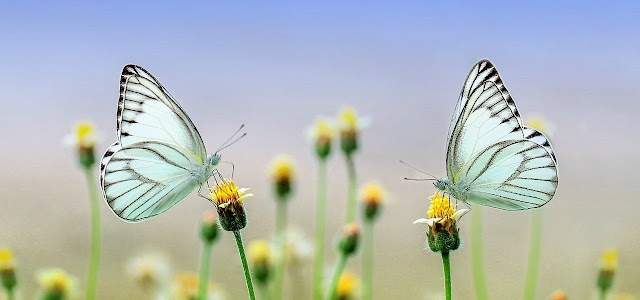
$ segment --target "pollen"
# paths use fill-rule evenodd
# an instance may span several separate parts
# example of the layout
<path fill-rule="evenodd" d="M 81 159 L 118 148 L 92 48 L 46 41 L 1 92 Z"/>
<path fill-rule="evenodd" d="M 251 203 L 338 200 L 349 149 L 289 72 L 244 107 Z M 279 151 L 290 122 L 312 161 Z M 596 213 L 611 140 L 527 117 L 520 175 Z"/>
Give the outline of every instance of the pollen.
<path fill-rule="evenodd" d="M 342 131 L 355 131 L 357 128 L 358 121 L 358 117 L 356 112 L 354 108 L 350 107 L 344 107 L 340 112 L 338 116 L 339 122 L 340 122 Z"/>
<path fill-rule="evenodd" d="M 93 123 L 84 121 L 85 122 L 80 122 L 75 125 L 74 132 L 76 142 L 79 147 L 93 147 L 96 142 L 96 129 Z"/>
<path fill-rule="evenodd" d="M 12 269 L 14 265 L 13 256 L 12 252 L 9 249 L 5 248 L 0 248 L 0 270 L 3 270 Z"/>
<path fill-rule="evenodd" d="M 452 217 L 455 211 L 456 205 L 451 205 L 449 197 L 450 196 L 437 193 L 430 197 L 431 203 L 429 208 L 428 213 L 429 218 L 441 218 L 443 219 Z"/>
<path fill-rule="evenodd" d="M 369 183 L 364 186 L 362 190 L 362 200 L 365 204 L 372 205 L 379 205 L 383 201 L 385 193 L 384 189 L 378 184 L 373 183 Z"/>
<path fill-rule="evenodd" d="M 211 190 L 210 196 L 215 205 L 220 208 L 225 209 L 230 209 L 233 211 L 242 207 L 242 201 L 246 198 L 252 196 L 252 194 L 246 194 L 247 189 L 245 188 L 239 189 L 231 179 L 224 179 Z"/>

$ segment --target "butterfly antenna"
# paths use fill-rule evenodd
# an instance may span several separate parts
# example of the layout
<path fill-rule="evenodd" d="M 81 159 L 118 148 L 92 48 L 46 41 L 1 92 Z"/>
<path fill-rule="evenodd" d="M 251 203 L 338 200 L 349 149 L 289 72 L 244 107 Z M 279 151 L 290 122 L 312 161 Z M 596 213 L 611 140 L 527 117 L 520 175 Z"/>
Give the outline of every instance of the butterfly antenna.
<path fill-rule="evenodd" d="M 404 160 L 399 160 L 399 162 L 421 173 L 430 176 L 434 178 L 432 179 L 427 179 L 430 180 L 436 180 L 437 178 L 437 177 L 431 174 L 421 170 L 414 166 L 410 164 L 403 161 Z"/>
<path fill-rule="evenodd" d="M 412 178 L 404 177 L 404 180 L 413 181 L 426 181 L 437 180 L 434 178 Z"/>
<path fill-rule="evenodd" d="M 228 147 L 234 144 L 242 138 L 246 136 L 247 134 L 248 133 L 243 133 L 243 134 L 234 140 L 223 146 L 216 151 L 216 153 L 227 148 Z"/>
<path fill-rule="evenodd" d="M 229 142 L 243 129 L 245 125 L 243 123 L 229 138 L 225 141 L 215 153 L 217 153 L 230 145 L 236 142 L 239 138 L 234 141 L 230 143 Z M 246 133 L 241 136 L 242 137 L 247 134 Z"/>

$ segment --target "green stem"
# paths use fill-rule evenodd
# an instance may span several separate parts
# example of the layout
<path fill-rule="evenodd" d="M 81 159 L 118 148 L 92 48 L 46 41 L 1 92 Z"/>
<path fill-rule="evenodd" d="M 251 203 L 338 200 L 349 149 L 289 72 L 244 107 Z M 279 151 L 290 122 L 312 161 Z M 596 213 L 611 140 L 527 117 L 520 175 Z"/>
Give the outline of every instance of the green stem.
<path fill-rule="evenodd" d="M 374 245 L 374 233 L 373 229 L 374 223 L 373 221 L 364 221 L 364 227 L 363 242 L 364 242 L 362 270 L 363 284 L 363 291 L 362 300 L 370 300 L 373 298 L 373 294 L 374 252 L 373 253 Z"/>
<path fill-rule="evenodd" d="M 599 298 L 601 300 L 606 300 L 606 293 L 605 289 L 600 289 Z"/>
<path fill-rule="evenodd" d="M 258 289 L 261 295 L 261 299 L 264 300 L 269 300 L 271 295 L 270 294 L 267 284 L 258 282 Z"/>
<path fill-rule="evenodd" d="M 285 254 L 286 248 L 286 237 L 287 213 L 287 199 L 277 199 L 276 229 L 277 241 L 277 263 L 274 286 L 274 299 L 282 299 L 282 295 L 284 276 L 286 265 L 286 258 Z"/>
<path fill-rule="evenodd" d="M 245 253 L 244 246 L 241 234 L 239 230 L 233 232 L 234 234 L 240 257 L 243 267 L 246 283 L 250 299 L 255 300 L 255 294 L 254 290 L 251 276 Z"/>
<path fill-rule="evenodd" d="M 450 300 L 452 299 L 451 292 L 451 282 L 450 261 L 450 253 L 446 251 L 445 251 L 441 253 L 442 255 L 443 265 L 444 277 L 445 281 L 444 281 L 446 300 Z"/>
<path fill-rule="evenodd" d="M 326 212 L 326 200 L 327 184 L 326 159 L 320 159 L 318 167 L 318 185 L 316 209 L 315 247 L 313 281 L 313 300 L 321 300 L 323 296 L 322 294 L 323 278 L 325 236 Z"/>
<path fill-rule="evenodd" d="M 348 198 L 346 214 L 345 219 L 345 224 L 350 224 L 355 220 L 356 200 L 356 191 L 357 187 L 356 180 L 356 173 L 355 166 L 352 155 L 347 155 L 346 160 L 348 171 L 348 178 L 349 182 L 348 189 Z"/>
<path fill-rule="evenodd" d="M 211 242 L 205 241 L 203 246 L 200 269 L 200 276 L 199 280 L 198 299 L 201 300 L 206 300 L 208 283 L 208 279 L 210 270 L 210 261 L 213 243 Z"/>
<path fill-rule="evenodd" d="M 482 230 L 483 225 L 482 216 L 482 208 L 478 205 L 472 204 L 471 217 L 471 243 L 472 267 L 475 290 L 477 299 L 484 300 L 489 298 L 484 273 L 483 259 Z"/>
<path fill-rule="evenodd" d="M 13 288 L 9 289 L 7 291 L 8 300 L 14 300 L 15 298 L 15 289 Z"/>
<path fill-rule="evenodd" d="M 327 298 L 327 299 L 336 300 L 338 295 L 337 294 L 337 288 L 340 277 L 343 271 L 346 264 L 347 258 L 346 254 L 341 254 L 337 265 L 331 282 L 329 295 L 328 293 Z"/>
<path fill-rule="evenodd" d="M 537 284 L 541 247 L 542 233 L 543 213 L 542 209 L 537 209 L 532 212 L 531 218 L 530 245 L 527 269 L 523 300 L 531 300 L 535 299 L 535 295 Z"/>
<path fill-rule="evenodd" d="M 91 300 L 95 299 L 100 257 L 101 243 L 101 229 L 100 212 L 98 192 L 97 189 L 91 168 L 85 168 L 85 174 L 87 179 L 87 183 L 89 191 L 91 211 L 91 221 L 92 225 L 91 242 L 91 250 L 89 268 L 87 280 L 86 299 Z"/>

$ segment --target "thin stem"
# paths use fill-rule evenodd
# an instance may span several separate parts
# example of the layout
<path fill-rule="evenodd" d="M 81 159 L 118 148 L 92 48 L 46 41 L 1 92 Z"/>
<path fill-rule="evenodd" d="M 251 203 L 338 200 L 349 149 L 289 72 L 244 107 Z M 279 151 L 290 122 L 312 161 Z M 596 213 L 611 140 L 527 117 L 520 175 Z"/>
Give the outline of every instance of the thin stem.
<path fill-rule="evenodd" d="M 362 270 L 363 284 L 363 291 L 362 300 L 369 300 L 373 299 L 373 295 L 374 253 L 374 233 L 373 229 L 374 223 L 373 221 L 364 221 L 364 227 L 363 242 L 364 242 Z"/>
<path fill-rule="evenodd" d="M 92 226 L 91 241 L 91 250 L 87 283 L 86 295 L 85 299 L 90 300 L 95 299 L 100 257 L 101 245 L 101 227 L 100 212 L 98 192 L 97 189 L 91 168 L 85 168 L 85 174 L 87 179 L 87 183 L 89 191 L 91 211 L 91 222 Z"/>
<path fill-rule="evenodd" d="M 346 264 L 347 258 L 346 254 L 341 254 L 337 265 L 331 282 L 329 295 L 328 293 L 327 298 L 327 299 L 336 300 L 338 295 L 337 294 L 337 288 L 340 277 L 343 271 Z"/>
<path fill-rule="evenodd" d="M 8 300 L 14 300 L 15 298 L 15 289 L 13 288 L 9 289 L 7 291 Z"/>
<path fill-rule="evenodd" d="M 277 201 L 276 227 L 277 243 L 277 263 L 274 286 L 274 299 L 282 299 L 282 295 L 284 276 L 286 265 L 286 258 L 285 254 L 286 248 L 286 238 L 287 214 L 287 199 L 278 199 Z"/>
<path fill-rule="evenodd" d="M 241 234 L 239 230 L 233 232 L 234 234 L 240 257 L 242 263 L 249 296 L 251 300 L 255 300 L 255 294 L 254 290 L 251 276 L 245 253 L 244 246 Z"/>
<path fill-rule="evenodd" d="M 530 245 L 527 270 L 525 282 L 525 286 L 523 300 L 531 300 L 535 299 L 535 295 L 537 284 L 541 247 L 542 233 L 543 213 L 542 209 L 537 209 L 532 212 L 531 217 Z"/>
<path fill-rule="evenodd" d="M 482 216 L 482 207 L 478 205 L 472 204 L 471 217 L 471 243 L 472 267 L 475 290 L 477 299 L 482 300 L 489 299 L 484 273 L 483 259 L 482 230 L 483 225 Z"/>
<path fill-rule="evenodd" d="M 602 300 L 606 300 L 606 293 L 605 289 L 600 289 L 599 294 L 599 299 Z"/>
<path fill-rule="evenodd" d="M 348 199 L 345 220 L 345 224 L 350 224 L 355 220 L 356 198 L 356 188 L 357 190 L 355 164 L 351 155 L 347 155 L 346 160 L 348 171 Z"/>
<path fill-rule="evenodd" d="M 450 300 L 452 299 L 451 292 L 451 281 L 450 260 L 450 253 L 446 251 L 445 251 L 440 254 L 442 254 L 443 266 L 444 276 L 445 282 L 444 280 L 445 292 L 446 300 Z"/>
<path fill-rule="evenodd" d="M 201 261 L 200 269 L 200 273 L 198 295 L 198 300 L 205 300 L 207 295 L 208 279 L 210 271 L 210 261 L 213 243 L 211 242 L 205 241 L 203 245 Z"/>
<path fill-rule="evenodd" d="M 258 289 L 261 295 L 261 299 L 264 300 L 269 300 L 271 295 L 267 284 L 258 282 L 257 287 L 258 285 Z"/>
<path fill-rule="evenodd" d="M 321 300 L 323 296 L 322 289 L 323 283 L 325 238 L 326 210 L 327 175 L 326 168 L 326 159 L 320 159 L 318 167 L 318 185 L 316 209 L 315 247 L 313 281 L 313 300 Z"/>

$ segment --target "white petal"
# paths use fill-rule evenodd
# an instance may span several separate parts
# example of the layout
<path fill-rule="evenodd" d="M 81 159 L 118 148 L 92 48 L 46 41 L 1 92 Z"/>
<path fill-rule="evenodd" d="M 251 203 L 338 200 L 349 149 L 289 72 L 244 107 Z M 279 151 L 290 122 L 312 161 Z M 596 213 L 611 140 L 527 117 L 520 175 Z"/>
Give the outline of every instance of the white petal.
<path fill-rule="evenodd" d="M 457 211 L 450 217 L 455 221 L 461 217 L 465 214 L 471 210 L 468 209 L 462 209 Z"/>

